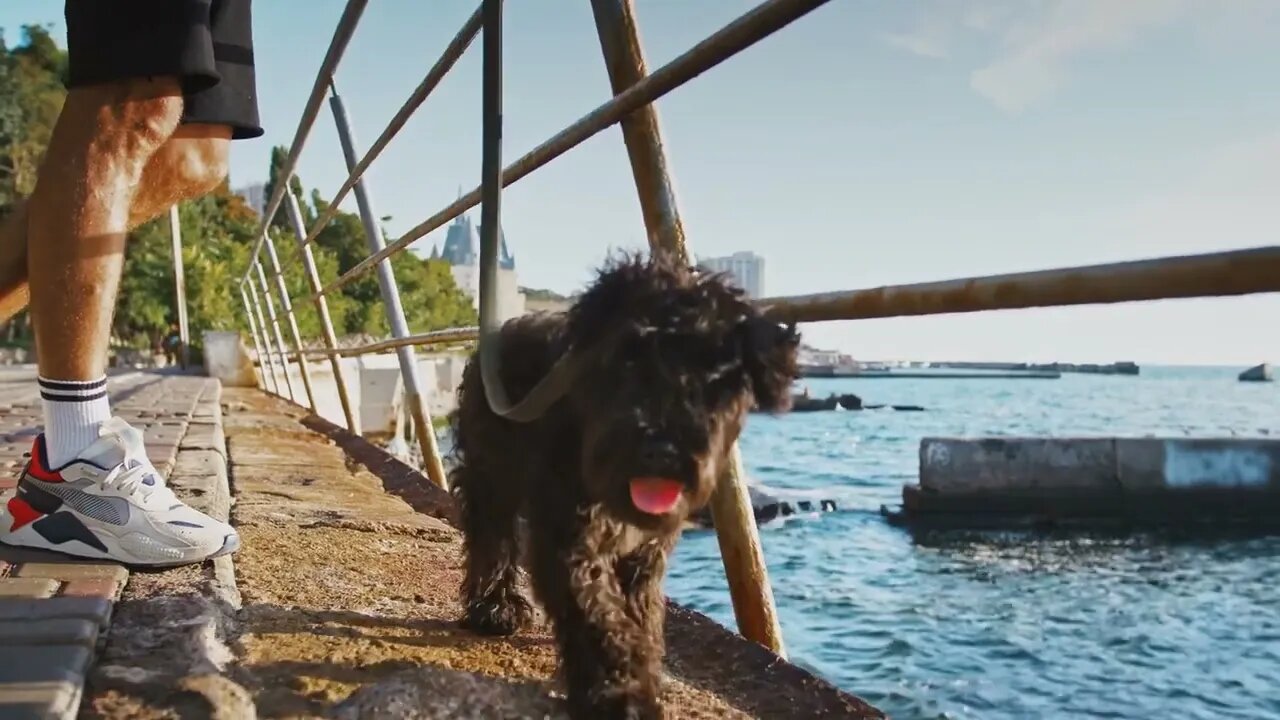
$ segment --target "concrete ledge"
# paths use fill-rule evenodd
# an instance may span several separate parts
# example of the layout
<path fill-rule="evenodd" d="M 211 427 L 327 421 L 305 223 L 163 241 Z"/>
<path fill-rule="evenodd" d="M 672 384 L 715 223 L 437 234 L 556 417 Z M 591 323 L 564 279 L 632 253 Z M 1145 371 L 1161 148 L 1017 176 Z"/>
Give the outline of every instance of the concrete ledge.
<path fill-rule="evenodd" d="M 1013 524 L 1088 519 L 1157 523 L 1208 520 L 1239 520 L 1280 525 L 1280 441 L 1267 439 L 1214 438 L 924 438 L 920 445 L 920 483 L 903 488 L 903 521 L 944 515 L 972 517 L 979 526 L 1003 519 Z"/>

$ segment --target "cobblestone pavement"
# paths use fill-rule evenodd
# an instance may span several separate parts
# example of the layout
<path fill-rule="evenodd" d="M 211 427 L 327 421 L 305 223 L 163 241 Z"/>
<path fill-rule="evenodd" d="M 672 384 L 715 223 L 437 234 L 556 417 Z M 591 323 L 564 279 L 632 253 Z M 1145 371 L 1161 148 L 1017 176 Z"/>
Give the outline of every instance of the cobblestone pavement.
<path fill-rule="evenodd" d="M 120 564 L 80 559 L 0 545 L 0 648 L 0 718 L 59 718 L 76 716 L 86 675 L 107 635 L 115 604 L 129 579 L 129 572 Z M 221 429 L 210 412 L 217 407 L 218 383 L 208 378 L 131 372 L 111 376 L 109 389 L 115 412 L 145 432 L 147 450 L 155 465 L 172 481 L 180 445 L 214 445 L 220 442 Z M 0 499 L 10 495 L 42 423 L 34 368 L 8 368 L 0 371 Z"/>

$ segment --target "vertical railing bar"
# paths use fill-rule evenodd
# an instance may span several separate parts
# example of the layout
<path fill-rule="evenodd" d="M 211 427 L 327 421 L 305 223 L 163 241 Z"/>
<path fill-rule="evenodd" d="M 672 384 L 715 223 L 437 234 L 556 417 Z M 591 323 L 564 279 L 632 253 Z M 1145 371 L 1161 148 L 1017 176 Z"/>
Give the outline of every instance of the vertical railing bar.
<path fill-rule="evenodd" d="M 269 340 L 269 333 L 262 310 L 255 278 L 251 274 L 242 287 L 247 287 L 250 300 L 257 319 L 257 326 L 261 334 L 261 346 L 260 351 L 265 359 L 270 370 L 271 384 L 275 395 L 282 396 L 280 383 L 276 368 L 276 362 L 272 352 Z"/>
<path fill-rule="evenodd" d="M 255 352 L 258 358 L 258 369 L 262 389 L 267 391 L 267 363 L 257 333 L 257 327 L 244 283 L 240 283 L 239 289 L 242 301 L 248 321 Z"/>
<path fill-rule="evenodd" d="M 170 206 L 169 215 L 173 268 L 175 284 L 175 302 L 179 333 L 181 345 L 180 351 L 181 365 L 184 370 L 188 367 L 190 358 L 189 351 L 189 330 L 185 284 L 184 262 L 182 252 L 182 240 L 178 204 Z"/>
<path fill-rule="evenodd" d="M 275 279 L 276 287 L 281 300 L 281 308 L 286 318 L 294 343 L 295 355 L 311 412 L 318 414 L 318 408 L 306 359 L 303 353 L 303 346 L 297 322 L 274 243 L 270 236 L 269 231 L 264 231 L 264 244 Z"/>
<path fill-rule="evenodd" d="M 288 356 L 279 321 L 271 295 L 270 287 L 261 263 L 256 257 L 253 262 L 259 284 L 265 300 L 270 325 L 276 344 L 276 349 L 284 372 L 285 386 L 290 401 L 297 402 L 290 375 Z"/>
<path fill-rule="evenodd" d="M 313 293 L 313 299 L 322 327 L 322 334 L 326 347 L 330 351 L 329 358 L 337 390 L 348 430 L 354 434 L 360 435 L 360 427 L 351 405 L 340 356 L 336 353 L 338 345 L 326 297 L 319 295 L 321 284 L 311 247 L 305 243 L 305 226 L 298 201 L 291 188 L 286 190 L 285 200 L 290 222 L 293 228 L 308 281 Z"/>
<path fill-rule="evenodd" d="M 430 480 L 441 488 L 447 488 L 448 484 L 431 419 L 426 407 L 419 377 L 415 350 L 410 346 L 396 348 L 405 390 L 405 403 L 413 417 L 425 471 Z M 410 335 L 390 257 L 377 264 L 378 279 L 386 315 L 393 337 L 402 338 Z M 371 254 L 381 251 L 386 244 L 363 176 L 355 185 L 356 198 Z M 344 105 L 332 82 L 330 102 L 348 171 L 353 170 L 358 162 L 354 140 Z"/>
<path fill-rule="evenodd" d="M 741 634 L 785 658 L 785 648 L 758 531 L 746 486 L 740 450 L 735 442 L 730 454 L 730 462 L 711 497 L 710 508 L 728 582 L 735 615 Z M 656 106 L 647 103 L 620 121 L 652 251 L 673 253 L 687 263 L 689 253 L 664 152 Z M 631 0 L 592 0 L 592 9 L 614 96 L 639 83 L 648 74 Z"/>

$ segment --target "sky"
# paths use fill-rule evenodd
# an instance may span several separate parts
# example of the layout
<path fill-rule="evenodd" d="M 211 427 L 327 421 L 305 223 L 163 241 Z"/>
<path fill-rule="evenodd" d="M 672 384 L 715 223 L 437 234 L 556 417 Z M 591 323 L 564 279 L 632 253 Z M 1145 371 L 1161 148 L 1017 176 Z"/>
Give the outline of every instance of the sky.
<path fill-rule="evenodd" d="M 658 101 L 665 144 L 691 248 L 704 257 L 746 249 L 766 257 L 766 295 L 798 294 L 1277 244 L 1280 216 L 1280 1 L 1256 0 L 943 0 L 914 3 L 835 0 Z M 1249 365 L 1280 360 L 1280 293 L 1256 296 L 803 325 L 807 342 L 869 359 L 1143 362 Z M 610 247 L 641 247 L 645 234 L 620 133 L 611 128 L 505 191 L 502 220 L 522 285 L 571 292 L 588 282 Z M 587 1 L 515 0 L 506 4 L 504 158 L 507 164 L 609 98 L 609 87 Z M 366 175 L 377 212 L 402 233 L 478 184 L 481 157 L 479 39 Z M 471 0 L 382 0 L 370 3 L 335 77 L 362 149 L 374 140 L 476 5 Z M 232 145 L 232 186 L 265 180 L 271 146 L 289 144 L 344 1 L 255 3 L 258 85 L 265 137 Z M 635 0 L 650 69 L 662 65 L 751 7 L 749 0 Z M 310 136 L 298 169 L 303 182 L 330 198 L 347 176 L 327 106 Z M 3 0 L 0 21 L 12 43 L 22 23 L 51 23 L 59 41 L 65 38 L 60 1 Z M 443 228 L 414 248 L 424 253 L 443 238 Z"/>

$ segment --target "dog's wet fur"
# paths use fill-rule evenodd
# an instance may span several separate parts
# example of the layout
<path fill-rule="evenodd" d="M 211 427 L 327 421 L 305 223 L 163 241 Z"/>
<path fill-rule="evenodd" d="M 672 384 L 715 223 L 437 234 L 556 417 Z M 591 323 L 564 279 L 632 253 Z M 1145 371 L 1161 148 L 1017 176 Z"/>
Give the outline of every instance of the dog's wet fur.
<path fill-rule="evenodd" d="M 510 635 L 531 622 L 534 612 L 519 583 L 521 563 L 528 566 L 533 591 L 551 622 L 559 648 L 572 718 L 662 718 L 660 696 L 664 611 L 662 584 L 667 558 L 689 514 L 707 504 L 751 407 L 779 413 L 789 408 L 799 343 L 797 328 L 768 320 L 723 276 L 688 267 L 662 256 L 623 255 L 612 258 L 567 312 L 524 315 L 506 322 L 501 331 L 502 379 L 512 400 L 522 399 L 570 346 L 587 358 L 569 393 L 531 423 L 508 421 L 492 412 L 484 394 L 478 354 L 471 357 L 458 392 L 458 407 L 450 418 L 455 441 L 451 488 L 459 502 L 465 539 L 464 625 L 482 634 Z M 642 512 L 633 505 L 629 482 L 638 476 L 676 479 L 684 488 L 675 507 L 661 516 Z"/>

